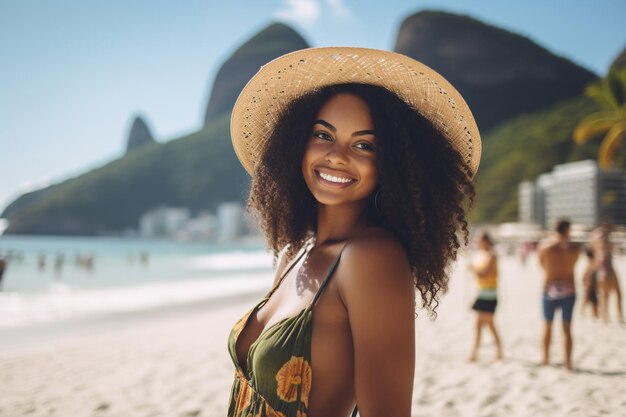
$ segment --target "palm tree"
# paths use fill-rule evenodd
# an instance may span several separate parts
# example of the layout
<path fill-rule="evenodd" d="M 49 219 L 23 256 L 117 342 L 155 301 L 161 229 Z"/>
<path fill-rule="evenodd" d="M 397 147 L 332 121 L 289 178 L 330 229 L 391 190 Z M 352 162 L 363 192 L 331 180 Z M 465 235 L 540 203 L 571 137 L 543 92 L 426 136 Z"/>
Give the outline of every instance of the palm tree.
<path fill-rule="evenodd" d="M 585 94 L 599 104 L 602 109 L 585 117 L 576 127 L 574 131 L 574 139 L 576 143 L 582 144 L 596 137 L 604 134 L 598 156 L 598 162 L 601 168 L 606 169 L 611 168 L 617 149 L 621 146 L 626 133 L 626 69 L 612 69 L 606 78 L 588 86 L 585 90 Z"/>

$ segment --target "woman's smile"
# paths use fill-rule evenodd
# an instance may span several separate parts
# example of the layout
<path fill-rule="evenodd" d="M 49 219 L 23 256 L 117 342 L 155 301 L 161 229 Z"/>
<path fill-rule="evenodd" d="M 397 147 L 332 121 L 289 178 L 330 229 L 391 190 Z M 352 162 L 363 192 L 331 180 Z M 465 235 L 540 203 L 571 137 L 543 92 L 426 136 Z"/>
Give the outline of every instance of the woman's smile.
<path fill-rule="evenodd" d="M 322 106 L 312 127 L 311 134 L 303 157 L 302 168 L 303 175 L 309 189 L 317 201 L 325 205 L 337 205 L 357 203 L 362 204 L 371 194 L 377 185 L 376 150 L 376 136 L 367 103 L 359 97 L 351 94 L 338 94 Z"/>
<path fill-rule="evenodd" d="M 346 187 L 357 181 L 353 178 L 347 177 L 346 175 L 336 171 L 327 169 L 315 169 L 317 176 L 321 183 L 332 187 L 341 188 Z"/>

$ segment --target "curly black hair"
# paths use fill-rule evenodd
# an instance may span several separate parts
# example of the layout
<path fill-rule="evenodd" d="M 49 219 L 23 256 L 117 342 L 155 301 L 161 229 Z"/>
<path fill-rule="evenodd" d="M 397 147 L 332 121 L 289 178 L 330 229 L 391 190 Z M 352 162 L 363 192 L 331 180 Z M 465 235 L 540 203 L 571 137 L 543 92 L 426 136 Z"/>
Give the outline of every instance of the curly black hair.
<path fill-rule="evenodd" d="M 377 138 L 377 164 L 379 182 L 366 207 L 366 215 L 371 223 L 386 229 L 396 236 L 405 248 L 417 289 L 421 294 L 423 304 L 431 313 L 435 313 L 439 295 L 447 290 L 449 277 L 447 267 L 456 256 L 461 243 L 458 231 L 466 245 L 469 235 L 466 213 L 473 203 L 475 194 L 470 167 L 460 155 L 429 121 L 412 109 L 398 96 L 384 88 L 367 84 L 350 83 L 323 87 L 291 102 L 280 118 L 256 167 L 248 200 L 248 210 L 258 217 L 269 247 L 277 258 L 280 250 L 287 246 L 287 257 L 293 256 L 316 230 L 317 202 L 305 183 L 301 169 L 301 163 L 316 115 L 321 107 L 332 97 L 343 92 L 357 95 L 368 104 Z M 376 205 L 373 197 L 378 191 Z"/>

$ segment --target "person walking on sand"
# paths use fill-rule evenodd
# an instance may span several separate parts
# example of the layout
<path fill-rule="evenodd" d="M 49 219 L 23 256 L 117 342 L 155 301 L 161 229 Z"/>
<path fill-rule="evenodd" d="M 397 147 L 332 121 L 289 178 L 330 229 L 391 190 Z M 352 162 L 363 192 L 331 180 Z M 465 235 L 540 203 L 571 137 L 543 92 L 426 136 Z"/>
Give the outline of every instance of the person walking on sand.
<path fill-rule="evenodd" d="M 597 281 L 599 297 L 599 312 L 604 322 L 608 323 L 608 303 L 610 294 L 614 292 L 616 296 L 618 318 L 621 323 L 624 323 L 624 317 L 622 307 L 622 303 L 621 292 L 617 275 L 612 261 L 613 245 L 609 238 L 613 227 L 611 220 L 606 219 L 601 223 L 600 227 L 593 232 L 591 238 L 591 245 L 597 268 Z"/>
<path fill-rule="evenodd" d="M 472 272 L 476 274 L 476 281 L 479 291 L 477 298 L 472 307 L 477 313 L 477 319 L 474 345 L 469 360 L 473 362 L 477 360 L 478 352 L 480 346 L 482 327 L 487 327 L 492 333 L 496 346 L 496 359 L 500 360 L 503 356 L 501 342 L 494 321 L 494 315 L 497 304 L 497 295 L 498 263 L 492 239 L 487 232 L 482 232 L 478 237 L 478 242 L 479 250 L 474 260 L 469 267 Z"/>
<path fill-rule="evenodd" d="M 572 337 L 571 326 L 572 314 L 576 298 L 574 278 L 574 268 L 579 256 L 581 245 L 571 242 L 569 238 L 570 222 L 565 219 L 557 220 L 555 229 L 556 235 L 541 244 L 539 251 L 539 257 L 540 263 L 545 273 L 545 278 L 543 298 L 543 311 L 545 322 L 543 340 L 543 365 L 549 365 L 550 348 L 552 331 L 552 324 L 556 310 L 560 308 L 561 312 L 564 340 L 564 367 L 569 370 L 573 370 L 571 361 L 572 347 Z"/>

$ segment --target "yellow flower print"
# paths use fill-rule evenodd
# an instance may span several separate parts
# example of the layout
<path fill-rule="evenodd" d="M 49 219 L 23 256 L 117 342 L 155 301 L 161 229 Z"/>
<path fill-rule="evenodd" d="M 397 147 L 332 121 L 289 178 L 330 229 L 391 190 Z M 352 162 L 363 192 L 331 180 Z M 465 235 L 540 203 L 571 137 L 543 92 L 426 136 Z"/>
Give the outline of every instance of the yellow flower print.
<path fill-rule="evenodd" d="M 267 404 L 266 405 L 266 417 L 284 417 L 286 416 L 282 413 L 275 410 Z"/>
<path fill-rule="evenodd" d="M 252 394 L 252 390 L 248 384 L 246 383 L 242 383 L 241 385 L 241 389 L 239 395 L 237 411 L 238 413 L 242 411 L 247 407 L 249 406 L 251 399 Z"/>
<path fill-rule="evenodd" d="M 302 357 L 296 357 L 294 356 L 280 368 L 276 376 L 277 386 L 277 394 L 283 401 L 292 402 L 297 399 L 298 386 L 301 386 L 302 401 L 308 407 L 308 397 L 310 392 L 312 380 L 312 371 L 308 362 Z"/>

